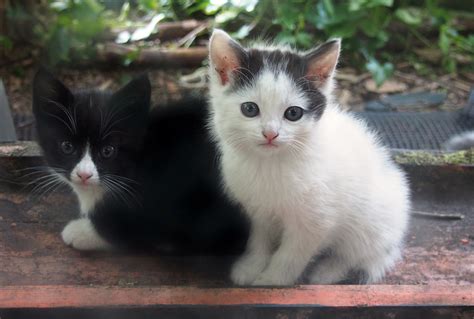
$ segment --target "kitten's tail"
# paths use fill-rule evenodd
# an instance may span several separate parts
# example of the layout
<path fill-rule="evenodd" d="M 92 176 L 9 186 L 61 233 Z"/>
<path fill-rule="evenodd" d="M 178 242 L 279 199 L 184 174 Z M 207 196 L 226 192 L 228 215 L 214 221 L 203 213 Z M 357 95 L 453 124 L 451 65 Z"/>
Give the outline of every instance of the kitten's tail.
<path fill-rule="evenodd" d="M 445 143 L 444 147 L 447 151 L 451 151 L 466 150 L 472 148 L 474 148 L 474 131 L 469 131 L 458 135 L 456 135 L 451 138 Z"/>

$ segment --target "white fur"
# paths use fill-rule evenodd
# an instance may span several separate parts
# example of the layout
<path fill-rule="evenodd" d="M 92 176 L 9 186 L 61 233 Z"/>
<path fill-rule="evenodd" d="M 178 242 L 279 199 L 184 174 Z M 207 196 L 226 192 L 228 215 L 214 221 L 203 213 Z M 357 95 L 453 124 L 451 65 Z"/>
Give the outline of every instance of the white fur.
<path fill-rule="evenodd" d="M 106 242 L 96 231 L 92 223 L 88 217 L 93 210 L 95 206 L 103 197 L 104 191 L 100 184 L 99 174 L 97 169 L 90 154 L 90 148 L 87 144 L 84 155 L 71 172 L 70 179 L 66 181 L 77 195 L 80 207 L 81 218 L 69 222 L 63 230 L 61 235 L 64 242 L 76 249 L 81 250 L 103 250 L 111 248 L 111 245 Z M 77 176 L 78 172 L 92 175 L 87 181 L 87 185 L 83 185 L 81 179 Z M 66 178 L 62 177 L 63 181 Z"/>
<path fill-rule="evenodd" d="M 84 155 L 71 172 L 70 177 L 71 181 L 70 185 L 76 194 L 77 194 L 80 206 L 81 215 L 86 216 L 92 211 L 96 203 L 102 199 L 104 193 L 100 183 L 99 174 L 90 154 L 90 147 L 86 145 Z M 82 185 L 81 180 L 78 176 L 78 172 L 80 172 L 92 175 L 92 177 L 87 181 L 87 185 Z"/>
<path fill-rule="evenodd" d="M 328 249 L 332 253 L 320 262 L 313 271 L 310 279 L 311 283 L 334 283 L 344 279 L 350 269 L 362 269 L 368 274 L 368 282 L 374 282 L 380 279 L 399 257 L 403 237 L 407 227 L 410 204 L 407 182 L 401 170 L 393 164 L 388 153 L 368 129 L 365 123 L 338 109 L 337 105 L 329 103 L 322 117 L 317 121 L 307 114 L 300 121 L 292 122 L 283 118 L 284 109 L 295 105 L 305 108 L 309 103 L 288 76 L 275 70 L 266 70 L 256 79 L 253 86 L 233 93 L 220 83 L 211 59 L 210 76 L 211 116 L 209 125 L 222 153 L 221 162 L 224 184 L 228 194 L 243 205 L 252 222 L 252 229 L 246 252 L 233 266 L 231 277 L 236 284 L 269 285 L 287 285 L 295 283 L 313 257 Z M 264 147 L 259 144 L 266 142 L 260 132 L 269 126 L 280 134 L 276 141 L 277 147 Z M 253 118 L 244 117 L 240 110 L 240 104 L 249 101 L 257 103 L 260 109 L 260 115 Z"/>
<path fill-rule="evenodd" d="M 110 244 L 105 241 L 97 232 L 89 218 L 81 218 L 69 222 L 63 230 L 61 234 L 63 241 L 68 245 L 76 249 L 81 250 L 107 250 L 112 248 Z"/>

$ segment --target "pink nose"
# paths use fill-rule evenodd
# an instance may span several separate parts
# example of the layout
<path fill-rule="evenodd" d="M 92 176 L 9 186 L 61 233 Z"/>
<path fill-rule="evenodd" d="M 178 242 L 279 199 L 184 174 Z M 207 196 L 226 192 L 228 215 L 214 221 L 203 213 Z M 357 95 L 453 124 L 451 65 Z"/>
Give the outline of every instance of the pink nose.
<path fill-rule="evenodd" d="M 77 172 L 77 176 L 83 181 L 81 182 L 85 182 L 93 176 L 91 173 L 81 172 Z"/>
<path fill-rule="evenodd" d="M 270 142 L 278 137 L 280 135 L 276 132 L 272 131 L 262 131 L 263 136 Z"/>

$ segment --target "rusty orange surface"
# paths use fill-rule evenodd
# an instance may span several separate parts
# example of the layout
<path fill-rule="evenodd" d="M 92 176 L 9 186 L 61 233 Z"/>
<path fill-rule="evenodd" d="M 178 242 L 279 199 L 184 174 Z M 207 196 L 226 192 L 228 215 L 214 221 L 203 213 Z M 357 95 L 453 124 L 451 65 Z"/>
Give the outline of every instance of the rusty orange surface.
<path fill-rule="evenodd" d="M 229 270 L 234 257 L 223 258 L 200 256 L 175 257 L 153 253 L 147 254 L 124 252 L 79 252 L 68 247 L 61 241 L 60 232 L 70 219 L 77 217 L 77 201 L 69 192 L 58 192 L 38 198 L 0 182 L 0 309 L 13 308 L 42 308 L 173 305 L 311 305 L 333 307 L 422 306 L 474 306 L 474 198 L 472 194 L 474 178 L 452 179 L 450 174 L 446 179 L 424 182 L 414 186 L 414 209 L 426 212 L 455 213 L 465 215 L 461 220 L 449 220 L 412 218 L 402 258 L 378 285 L 366 286 L 315 286 L 309 285 L 281 288 L 233 288 L 229 278 Z"/>
<path fill-rule="evenodd" d="M 288 288 L 209 288 L 187 287 L 154 287 L 144 288 L 61 286 L 14 286 L 0 288 L 0 308 L 35 308 L 125 306 L 172 305 L 314 305 L 336 307 L 357 307 L 427 305 L 474 306 L 474 293 L 471 286 L 412 286 L 396 285 L 352 286 L 326 286 L 306 285 Z"/>

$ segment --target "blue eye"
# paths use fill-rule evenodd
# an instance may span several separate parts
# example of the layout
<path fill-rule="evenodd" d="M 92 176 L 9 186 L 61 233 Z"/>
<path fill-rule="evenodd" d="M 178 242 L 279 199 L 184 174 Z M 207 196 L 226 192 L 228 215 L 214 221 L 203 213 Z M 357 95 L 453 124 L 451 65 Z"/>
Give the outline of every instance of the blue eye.
<path fill-rule="evenodd" d="M 255 117 L 258 115 L 259 115 L 259 109 L 257 104 L 253 102 L 246 102 L 241 104 L 241 111 L 243 115 L 250 118 Z"/>
<path fill-rule="evenodd" d="M 304 111 L 301 107 L 296 106 L 292 106 L 288 108 L 287 108 L 284 113 L 284 117 L 290 121 L 297 121 L 303 117 Z"/>

